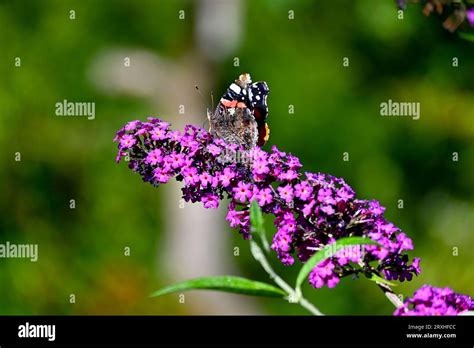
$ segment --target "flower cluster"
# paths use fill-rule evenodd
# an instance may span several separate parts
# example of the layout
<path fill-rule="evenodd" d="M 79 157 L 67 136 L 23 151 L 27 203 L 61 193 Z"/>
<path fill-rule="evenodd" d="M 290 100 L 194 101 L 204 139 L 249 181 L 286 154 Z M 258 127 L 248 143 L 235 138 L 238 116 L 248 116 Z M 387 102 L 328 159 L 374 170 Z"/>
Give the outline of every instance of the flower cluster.
<path fill-rule="evenodd" d="M 435 315 L 440 316 L 453 316 L 469 310 L 474 310 L 474 300 L 469 296 L 456 293 L 449 288 L 436 288 L 429 285 L 424 285 L 414 293 L 413 297 L 406 300 L 403 306 L 397 309 L 393 314 L 397 316 L 431 316 Z"/>
<path fill-rule="evenodd" d="M 466 14 L 467 18 L 468 21 L 471 26 L 474 27 L 474 7 L 473 7 L 469 9 L 468 9 Z"/>
<path fill-rule="evenodd" d="M 217 208 L 221 199 L 230 198 L 226 220 L 246 238 L 250 238 L 249 205 L 255 199 L 264 213 L 273 215 L 277 231 L 273 238 L 272 248 L 284 265 L 291 265 L 295 262 L 294 255 L 303 263 L 317 251 L 341 238 L 351 236 L 365 236 L 380 244 L 344 250 L 315 267 L 309 277 L 310 283 L 317 288 L 324 286 L 334 287 L 343 276 L 375 273 L 388 279 L 409 280 L 420 273 L 419 259 L 409 260 L 406 251 L 413 249 L 412 241 L 395 226 L 383 217 L 384 209 L 378 202 L 356 199 L 354 191 L 340 178 L 320 173 L 300 173 L 302 166 L 298 158 L 289 153 L 281 152 L 274 146 L 270 152 L 266 152 L 257 147 L 248 151 L 213 137 L 203 129 L 186 125 L 184 132 L 172 131 L 167 123 L 155 118 L 149 118 L 149 122 L 132 121 L 118 132 L 115 141 L 119 141 L 117 161 L 125 157 L 129 162 L 129 167 L 142 176 L 143 180 L 156 186 L 167 182 L 173 177 L 183 183 L 183 197 L 186 201 L 200 202 L 207 208 Z"/>
<path fill-rule="evenodd" d="M 454 32 L 466 22 L 472 27 L 474 27 L 474 3 L 469 0 L 423 0 L 424 5 L 423 12 L 428 17 L 433 11 L 444 16 L 443 27 L 450 32 Z M 398 7 L 403 10 L 406 8 L 408 0 L 396 0 Z"/>

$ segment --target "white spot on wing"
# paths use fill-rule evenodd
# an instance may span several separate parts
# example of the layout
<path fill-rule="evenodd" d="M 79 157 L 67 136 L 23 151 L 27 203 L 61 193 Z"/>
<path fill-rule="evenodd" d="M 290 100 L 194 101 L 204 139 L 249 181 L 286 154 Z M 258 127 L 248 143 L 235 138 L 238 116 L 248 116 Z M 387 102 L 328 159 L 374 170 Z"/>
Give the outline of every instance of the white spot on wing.
<path fill-rule="evenodd" d="M 238 95 L 241 91 L 241 88 L 237 85 L 234 83 L 233 82 L 230 86 L 230 89 L 237 93 Z"/>

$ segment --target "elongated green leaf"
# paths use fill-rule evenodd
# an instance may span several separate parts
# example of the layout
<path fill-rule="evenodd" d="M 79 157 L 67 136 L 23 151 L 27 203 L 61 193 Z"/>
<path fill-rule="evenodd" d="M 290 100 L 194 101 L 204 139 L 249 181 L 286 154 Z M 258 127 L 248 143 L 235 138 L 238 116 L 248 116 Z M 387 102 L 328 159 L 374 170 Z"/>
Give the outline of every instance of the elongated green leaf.
<path fill-rule="evenodd" d="M 469 41 L 474 42 L 474 34 L 472 33 L 468 33 L 460 32 L 458 33 L 459 37 L 460 37 L 465 40 Z"/>
<path fill-rule="evenodd" d="M 267 253 L 271 250 L 267 240 L 264 227 L 264 222 L 263 215 L 261 209 L 256 200 L 253 200 L 250 206 L 250 211 L 251 233 L 253 234 L 257 234 L 261 240 L 264 249 Z"/>
<path fill-rule="evenodd" d="M 370 278 L 369 276 L 368 279 L 372 281 L 377 282 L 388 285 L 393 287 L 398 286 L 398 284 L 391 282 L 381 277 L 376 275 L 377 274 L 372 274 Z"/>
<path fill-rule="evenodd" d="M 377 245 L 377 243 L 368 238 L 360 237 L 348 237 L 337 240 L 334 244 L 327 245 L 322 249 L 313 255 L 303 266 L 298 274 L 296 284 L 296 288 L 299 289 L 304 281 L 308 276 L 312 269 L 321 262 L 333 256 L 344 248 L 351 246 L 358 245 Z"/>
<path fill-rule="evenodd" d="M 253 200 L 250 207 L 250 217 L 252 233 L 258 233 L 260 236 L 263 232 L 264 234 L 263 223 L 263 218 L 261 210 L 256 200 Z"/>
<path fill-rule="evenodd" d="M 207 290 L 214 290 L 241 294 L 254 296 L 277 297 L 283 297 L 287 294 L 282 290 L 272 285 L 239 277 L 231 276 L 214 276 L 212 277 L 205 277 L 193 279 L 178 283 L 161 289 L 151 294 L 150 297 L 155 297 L 177 292 L 202 289 Z"/>

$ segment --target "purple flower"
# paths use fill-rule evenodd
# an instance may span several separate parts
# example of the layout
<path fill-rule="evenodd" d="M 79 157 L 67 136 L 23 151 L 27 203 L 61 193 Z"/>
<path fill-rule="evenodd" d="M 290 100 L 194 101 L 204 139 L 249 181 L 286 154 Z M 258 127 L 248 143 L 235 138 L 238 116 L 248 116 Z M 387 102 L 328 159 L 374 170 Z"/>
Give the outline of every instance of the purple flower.
<path fill-rule="evenodd" d="M 162 128 L 159 127 L 155 127 L 151 132 L 151 138 L 154 140 L 162 140 L 166 138 L 166 130 Z"/>
<path fill-rule="evenodd" d="M 213 144 L 210 144 L 207 148 L 208 151 L 214 156 L 218 156 L 222 151 L 223 150 L 219 147 Z"/>
<path fill-rule="evenodd" d="M 238 182 L 237 187 L 233 188 L 234 198 L 242 203 L 243 203 L 250 199 L 252 195 L 252 191 L 250 189 L 251 185 L 252 184 L 248 183 Z"/>
<path fill-rule="evenodd" d="M 451 288 L 438 288 L 428 285 L 424 285 L 415 292 L 413 297 L 406 299 L 403 306 L 397 309 L 394 313 L 395 316 L 450 316 L 457 315 L 466 311 L 474 310 L 474 300 L 469 296 L 456 293 Z"/>
<path fill-rule="evenodd" d="M 147 122 L 133 121 L 117 132 L 114 140 L 119 142 L 117 160 L 129 156 L 129 168 L 139 173 L 143 180 L 157 186 L 167 182 L 173 177 L 183 183 L 182 193 L 185 201 L 202 202 L 206 208 L 217 209 L 220 199 L 230 198 L 226 220 L 246 238 L 250 238 L 249 206 L 254 198 L 265 213 L 273 215 L 276 228 L 271 247 L 284 265 L 294 265 L 294 254 L 304 263 L 317 251 L 340 238 L 351 236 L 361 236 L 370 238 L 380 244 L 356 248 L 349 253 L 339 252 L 314 268 L 309 279 L 313 287 L 334 287 L 343 277 L 363 274 L 376 273 L 390 280 L 409 280 L 420 273 L 420 259 L 414 258 L 411 262 L 405 251 L 414 249 L 410 238 L 398 228 L 383 217 L 384 209 L 378 202 L 356 199 L 354 191 L 343 179 L 322 173 L 300 173 L 301 163 L 297 157 L 278 150 L 274 145 L 269 153 L 258 148 L 247 150 L 213 137 L 203 129 L 192 126 L 186 126 L 183 133 L 169 129 L 169 124 L 158 119 L 149 118 Z"/>
<path fill-rule="evenodd" d="M 416 274 L 420 274 L 421 273 L 420 264 L 421 259 L 419 258 L 414 258 L 411 266 Z"/>
<path fill-rule="evenodd" d="M 309 185 L 307 181 L 304 181 L 295 185 L 295 189 L 294 193 L 296 197 L 301 199 L 303 201 L 307 201 L 310 197 L 313 192 L 312 187 Z"/>
<path fill-rule="evenodd" d="M 153 173 L 154 173 L 153 177 L 155 178 L 157 182 L 162 183 L 167 183 L 170 177 L 169 176 L 164 170 L 160 168 L 156 168 Z"/>
<path fill-rule="evenodd" d="M 346 202 L 354 197 L 354 192 L 349 188 L 345 186 L 342 186 L 337 192 L 337 200 L 340 201 Z"/>
<path fill-rule="evenodd" d="M 186 167 L 182 170 L 182 174 L 184 178 L 185 183 L 188 185 L 192 185 L 200 181 L 198 172 L 196 168 L 190 167 L 188 168 Z"/>
<path fill-rule="evenodd" d="M 289 170 L 281 172 L 280 173 L 277 177 L 279 180 L 286 181 L 291 181 L 297 178 L 298 176 L 297 172 L 291 169 L 289 169 Z"/>
<path fill-rule="evenodd" d="M 145 160 L 145 162 L 149 164 L 154 166 L 162 160 L 161 151 L 162 150 L 156 149 L 150 151 Z"/>
<path fill-rule="evenodd" d="M 228 187 L 230 185 L 231 181 L 235 176 L 235 173 L 229 168 L 225 168 L 223 172 L 219 177 L 219 180 L 224 187 Z"/>
<path fill-rule="evenodd" d="M 171 166 L 174 170 L 175 169 L 182 167 L 185 161 L 185 155 L 180 153 L 173 153 L 168 157 L 170 158 Z"/>
<path fill-rule="evenodd" d="M 268 174 L 270 170 L 269 171 L 268 163 L 267 161 L 263 159 L 258 159 L 260 160 L 256 160 L 253 164 L 253 170 L 254 174 L 260 175 L 263 174 Z"/>
<path fill-rule="evenodd" d="M 199 176 L 200 181 L 202 186 L 205 187 L 209 185 L 212 181 L 213 178 L 209 173 L 205 172 Z"/>
<path fill-rule="evenodd" d="M 179 131 L 171 131 L 173 132 L 169 132 L 169 138 L 171 141 L 178 142 L 181 140 L 181 135 Z"/>
<path fill-rule="evenodd" d="M 330 288 L 334 287 L 339 283 L 340 279 L 337 274 L 334 270 L 336 268 L 335 264 L 331 259 L 327 259 L 315 267 L 311 272 L 309 276 L 309 281 L 312 286 L 316 288 L 320 288 L 326 285 Z"/>
<path fill-rule="evenodd" d="M 123 136 L 120 141 L 120 145 L 122 149 L 126 149 L 130 148 L 134 145 L 136 144 L 136 139 L 131 134 L 127 134 Z"/>
<path fill-rule="evenodd" d="M 273 237 L 272 249 L 276 251 L 279 258 L 284 265 L 292 265 L 294 262 L 294 258 L 290 254 L 292 250 L 293 239 L 291 235 L 287 229 L 283 227 L 283 228 L 278 229 L 277 233 Z"/>
<path fill-rule="evenodd" d="M 404 233 L 401 233 L 396 236 L 397 243 L 398 241 L 399 248 L 401 251 L 404 250 L 413 250 L 413 244 L 411 239 L 407 237 L 408 236 Z"/>
<path fill-rule="evenodd" d="M 131 131 L 135 129 L 138 125 L 139 123 L 140 125 L 140 121 L 136 120 L 135 121 L 131 121 L 127 123 L 127 124 L 124 128 L 125 131 Z"/>
<path fill-rule="evenodd" d="M 204 205 L 205 208 L 216 209 L 217 209 L 219 204 L 219 200 L 218 196 L 212 194 L 208 194 L 203 196 L 202 201 Z"/>
<path fill-rule="evenodd" d="M 229 221 L 231 227 L 233 228 L 238 227 L 241 223 L 240 217 L 239 216 L 239 212 L 232 210 L 229 209 L 229 210 L 226 216 L 226 220 Z"/>
<path fill-rule="evenodd" d="M 378 201 L 373 200 L 368 202 L 368 206 L 367 213 L 372 214 L 376 216 L 382 215 L 384 213 L 385 209 L 386 208 L 382 207 Z"/>
<path fill-rule="evenodd" d="M 315 205 L 315 201 L 314 200 L 309 203 L 304 205 L 302 211 L 304 217 L 308 217 L 313 211 Z"/>
<path fill-rule="evenodd" d="M 270 188 L 266 188 L 261 190 L 256 194 L 255 198 L 257 199 L 258 204 L 262 207 L 272 202 L 273 197 L 272 192 Z"/>
<path fill-rule="evenodd" d="M 321 211 L 328 215 L 332 215 L 336 212 L 335 211 L 333 207 L 329 205 L 325 205 L 320 208 Z"/>
<path fill-rule="evenodd" d="M 278 187 L 279 196 L 287 203 L 291 203 L 293 200 L 293 188 L 292 188 L 291 184 L 287 184 L 287 185 L 282 187 Z"/>
<path fill-rule="evenodd" d="M 334 204 L 337 202 L 336 201 L 333 197 L 333 193 L 331 189 L 329 188 L 323 188 L 319 189 L 317 198 L 319 202 L 329 204 Z"/>

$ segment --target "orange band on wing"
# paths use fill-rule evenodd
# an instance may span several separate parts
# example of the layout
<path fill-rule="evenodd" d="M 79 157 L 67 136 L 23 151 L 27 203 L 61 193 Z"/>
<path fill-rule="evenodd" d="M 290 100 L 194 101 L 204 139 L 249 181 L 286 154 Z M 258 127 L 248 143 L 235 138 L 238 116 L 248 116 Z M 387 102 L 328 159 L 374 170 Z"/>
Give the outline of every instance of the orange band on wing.
<path fill-rule="evenodd" d="M 226 107 L 234 107 L 239 103 L 235 100 L 231 101 L 225 99 L 221 99 L 220 103 Z"/>
<path fill-rule="evenodd" d="M 265 123 L 265 130 L 266 134 L 264 138 L 265 142 L 268 141 L 270 134 L 270 130 L 267 123 Z"/>
<path fill-rule="evenodd" d="M 257 144 L 258 146 L 262 146 L 268 141 L 270 133 L 270 130 L 267 123 L 263 124 L 265 125 L 261 124 L 259 126 L 259 131 Z"/>

